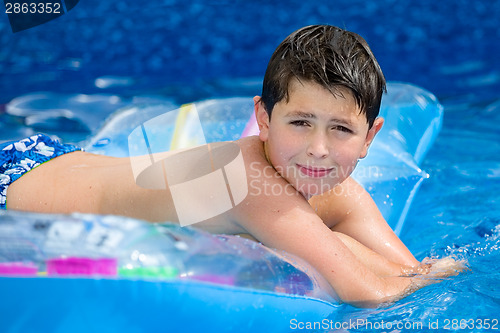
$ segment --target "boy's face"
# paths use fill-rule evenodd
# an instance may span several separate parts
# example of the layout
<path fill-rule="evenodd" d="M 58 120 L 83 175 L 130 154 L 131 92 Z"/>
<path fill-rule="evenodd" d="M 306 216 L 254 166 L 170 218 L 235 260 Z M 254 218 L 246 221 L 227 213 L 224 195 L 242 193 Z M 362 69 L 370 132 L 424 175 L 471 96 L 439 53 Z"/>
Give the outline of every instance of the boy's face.
<path fill-rule="evenodd" d="M 344 96 L 335 95 L 318 84 L 308 81 L 299 81 L 295 79 L 289 84 L 289 102 L 284 100 L 275 104 L 270 122 L 262 103 L 256 103 L 256 110 L 260 131 L 260 139 L 264 142 L 268 160 L 280 174 L 285 179 L 307 198 L 328 191 L 348 178 L 357 164 L 357 160 L 366 156 L 368 147 L 383 123 L 383 118 L 378 118 L 370 130 L 365 114 L 360 113 L 351 92 L 346 88 L 340 88 L 339 92 Z"/>

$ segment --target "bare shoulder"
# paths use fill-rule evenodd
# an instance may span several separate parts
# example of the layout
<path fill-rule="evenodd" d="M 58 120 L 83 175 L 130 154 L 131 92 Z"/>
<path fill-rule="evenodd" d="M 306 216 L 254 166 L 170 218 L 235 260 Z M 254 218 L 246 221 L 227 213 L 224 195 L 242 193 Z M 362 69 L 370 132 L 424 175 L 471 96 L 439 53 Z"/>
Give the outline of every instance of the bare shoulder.
<path fill-rule="evenodd" d="M 262 143 L 258 137 L 251 137 L 236 141 L 241 149 L 245 162 L 248 191 L 246 198 L 233 210 L 234 219 L 248 232 L 254 237 L 265 244 L 274 243 L 268 237 L 294 225 L 298 227 L 302 224 L 304 229 L 308 226 L 308 222 L 315 221 L 315 223 L 321 222 L 305 198 L 289 183 L 283 178 L 279 174 L 266 159 Z"/>
<path fill-rule="evenodd" d="M 309 202 L 326 225 L 331 228 L 338 223 L 348 218 L 348 216 L 355 216 L 362 212 L 371 214 L 375 213 L 379 213 L 377 208 L 370 195 L 358 182 L 349 176 L 346 180 L 332 189 L 320 195 L 315 196 L 309 199 Z"/>
<path fill-rule="evenodd" d="M 248 190 L 247 201 L 259 200 L 270 200 L 271 204 L 289 200 L 295 201 L 306 202 L 303 196 L 276 171 L 266 158 L 262 142 L 258 137 L 249 137 L 237 141 L 242 153 L 244 159 L 246 179 Z"/>

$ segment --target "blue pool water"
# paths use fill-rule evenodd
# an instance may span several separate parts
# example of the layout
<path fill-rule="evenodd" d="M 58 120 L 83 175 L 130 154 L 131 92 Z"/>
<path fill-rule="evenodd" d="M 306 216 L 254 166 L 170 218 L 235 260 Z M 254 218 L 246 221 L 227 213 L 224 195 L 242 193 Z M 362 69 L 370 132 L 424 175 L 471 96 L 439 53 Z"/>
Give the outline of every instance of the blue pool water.
<path fill-rule="evenodd" d="M 5 14 L 0 13 L 0 141 L 17 138 L 39 131 L 57 135 L 67 141 L 81 142 L 90 136 L 109 113 L 130 103 L 160 100 L 177 104 L 212 97 L 259 94 L 259 85 L 267 61 L 273 50 L 286 35 L 300 26 L 316 23 L 330 23 L 358 32 L 370 43 L 388 79 L 410 82 L 432 91 L 442 102 L 445 112 L 443 130 L 421 166 L 432 176 L 421 187 L 410 210 L 402 235 L 403 240 L 417 257 L 453 255 L 469 260 L 471 271 L 421 290 L 391 306 L 375 310 L 357 309 L 345 305 L 330 319 L 335 323 L 348 323 L 361 319 L 371 322 L 376 328 L 346 326 L 340 331 L 351 332 L 385 331 L 390 332 L 439 332 L 458 331 L 462 323 L 464 331 L 485 332 L 500 331 L 500 133 L 500 63 L 497 59 L 500 52 L 500 1 L 421 0 L 346 1 L 292 1 L 276 4 L 261 1 L 243 2 L 223 1 L 156 1 L 131 3 L 82 0 L 72 11 L 56 20 L 29 30 L 12 34 Z M 107 94 L 98 108 L 90 106 L 71 116 L 64 117 L 64 112 L 50 117 L 41 105 L 28 113 L 8 114 L 6 104 L 15 98 L 40 91 L 62 94 L 54 100 L 69 100 L 68 94 Z"/>

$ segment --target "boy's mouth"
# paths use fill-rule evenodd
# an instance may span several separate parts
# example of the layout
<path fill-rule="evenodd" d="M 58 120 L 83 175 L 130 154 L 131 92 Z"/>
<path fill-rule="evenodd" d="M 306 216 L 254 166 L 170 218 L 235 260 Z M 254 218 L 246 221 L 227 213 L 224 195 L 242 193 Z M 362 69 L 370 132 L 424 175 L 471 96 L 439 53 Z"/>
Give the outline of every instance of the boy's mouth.
<path fill-rule="evenodd" d="M 334 168 L 316 167 L 306 166 L 298 164 L 297 165 L 297 166 L 301 174 L 313 178 L 322 178 L 328 175 Z"/>

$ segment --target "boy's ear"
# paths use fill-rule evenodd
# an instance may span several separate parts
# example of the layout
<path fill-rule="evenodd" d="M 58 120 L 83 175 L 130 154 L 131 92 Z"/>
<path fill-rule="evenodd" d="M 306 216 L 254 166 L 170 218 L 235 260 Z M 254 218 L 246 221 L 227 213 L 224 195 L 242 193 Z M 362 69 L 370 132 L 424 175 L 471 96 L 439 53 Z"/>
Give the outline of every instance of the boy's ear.
<path fill-rule="evenodd" d="M 259 129 L 259 136 L 260 140 L 264 142 L 267 141 L 268 137 L 269 129 L 269 116 L 261 100 L 261 96 L 256 96 L 253 98 L 254 102 L 254 108 L 256 119 Z"/>
<path fill-rule="evenodd" d="M 384 118 L 379 117 L 374 120 L 374 122 L 372 126 L 368 131 L 365 141 L 363 149 L 360 155 L 360 158 L 365 158 L 368 152 L 368 149 L 376 135 L 380 130 L 382 127 L 384 123 Z"/>

